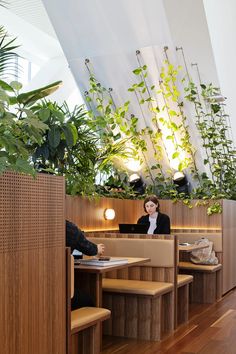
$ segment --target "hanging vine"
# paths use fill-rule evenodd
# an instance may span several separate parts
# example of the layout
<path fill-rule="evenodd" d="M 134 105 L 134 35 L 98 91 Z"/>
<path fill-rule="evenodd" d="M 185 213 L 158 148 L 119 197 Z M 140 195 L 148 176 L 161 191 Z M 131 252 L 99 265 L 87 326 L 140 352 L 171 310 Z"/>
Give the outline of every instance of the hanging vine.
<path fill-rule="evenodd" d="M 196 118 L 196 125 L 202 138 L 204 148 L 208 151 L 206 160 L 204 158 L 204 164 L 209 166 L 212 176 L 212 181 L 206 177 L 205 178 L 206 185 L 201 186 L 202 188 L 197 189 L 197 192 L 202 192 L 213 197 L 220 197 L 235 198 L 236 194 L 235 184 L 236 174 L 235 170 L 236 156 L 236 152 L 233 146 L 233 142 L 229 138 L 227 133 L 229 130 L 226 120 L 227 115 L 224 112 L 223 105 L 216 100 L 219 94 L 219 89 L 210 84 L 209 85 L 201 84 L 201 94 L 202 98 L 205 102 L 205 108 L 199 100 L 196 91 L 196 85 L 192 82 L 185 89 L 187 94 L 186 99 L 193 103 L 201 113 Z"/>
<path fill-rule="evenodd" d="M 145 126 L 141 127 L 139 117 L 130 112 L 130 101 L 126 101 L 123 105 L 118 106 L 115 101 L 112 88 L 105 88 L 98 81 L 92 71 L 89 59 L 85 62 L 89 75 L 89 87 L 85 94 L 91 119 L 90 126 L 98 132 L 103 143 L 110 145 L 122 141 L 131 143 L 140 161 L 146 164 L 146 177 L 153 183 L 147 187 L 147 192 L 158 192 L 159 197 L 168 197 L 174 200 L 183 199 L 188 206 L 192 198 L 213 199 L 224 197 L 236 197 L 235 182 L 235 150 L 229 135 L 228 117 L 225 113 L 223 104 L 218 102 L 215 98 L 219 94 L 219 90 L 211 85 L 203 85 L 199 75 L 200 88 L 191 79 L 186 64 L 182 48 L 181 48 L 186 68 L 188 86 L 185 85 L 186 79 L 180 79 L 181 66 L 175 67 L 170 61 L 167 54 L 168 47 L 164 48 L 165 59 L 160 70 L 160 76 L 157 80 L 157 85 L 150 83 L 150 76 L 147 65 L 143 61 L 140 51 L 136 51 L 138 67 L 133 70 L 136 80 L 127 90 L 133 93 L 139 109 L 140 115 Z M 204 173 L 200 174 L 197 167 L 195 155 L 196 150 L 191 142 L 187 117 L 185 113 L 185 102 L 192 102 L 195 112 L 195 122 L 202 139 L 202 145 L 206 152 L 204 164 L 208 166 L 211 176 Z M 185 193 L 179 194 L 172 180 L 174 169 L 164 167 L 166 160 L 170 166 L 174 159 L 178 171 L 187 170 L 193 178 L 197 178 L 198 184 L 187 197 Z M 155 162 L 150 166 L 146 154 L 151 147 Z M 216 204 L 212 204 L 209 208 L 209 214 L 220 211 Z M 172 149 L 171 153 L 167 150 L 166 143 L 169 139 Z M 186 97 L 182 97 L 180 83 L 182 83 Z"/>
<path fill-rule="evenodd" d="M 155 179 L 153 182 L 154 186 L 158 182 L 165 183 L 165 174 L 162 167 L 161 162 L 163 158 L 163 150 L 165 149 L 162 142 L 162 132 L 159 126 L 156 113 L 160 110 L 157 105 L 154 107 L 153 103 L 155 100 L 150 94 L 150 90 L 154 90 L 155 86 L 152 86 L 149 90 L 146 80 L 148 76 L 147 65 L 142 65 L 133 70 L 133 74 L 137 77 L 138 82 L 135 83 L 127 90 L 134 93 L 142 116 L 145 123 L 145 127 L 139 133 L 136 129 L 136 132 L 142 135 L 145 139 L 149 138 L 150 140 L 156 162 L 151 168 L 154 172 L 155 169 Z M 147 103 L 148 108 L 152 115 L 151 120 L 155 126 L 156 130 L 154 131 L 150 126 L 148 121 L 150 117 L 146 117 L 143 111 L 143 107 Z"/>

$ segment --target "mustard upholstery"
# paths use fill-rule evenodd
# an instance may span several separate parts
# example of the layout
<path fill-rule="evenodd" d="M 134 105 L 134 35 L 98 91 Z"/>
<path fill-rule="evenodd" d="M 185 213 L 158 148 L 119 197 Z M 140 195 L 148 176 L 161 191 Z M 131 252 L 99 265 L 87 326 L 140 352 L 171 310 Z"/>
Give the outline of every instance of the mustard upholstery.
<path fill-rule="evenodd" d="M 173 290 L 173 284 L 164 282 L 158 282 L 146 281 L 134 280 L 118 279 L 114 279 L 104 278 L 103 281 L 102 285 L 103 287 L 103 291 L 110 292 L 123 293 L 141 295 L 147 295 L 152 296 L 161 295 L 167 293 L 172 290 Z"/>
<path fill-rule="evenodd" d="M 180 287 L 186 284 L 188 284 L 192 282 L 193 281 L 193 277 L 192 275 L 178 274 L 177 277 L 177 286 Z"/>
<path fill-rule="evenodd" d="M 109 256 L 124 257 L 131 257 L 150 258 L 151 260 L 148 264 L 148 266 L 153 267 L 174 267 L 174 244 L 173 240 L 153 239 L 146 239 L 104 238 L 101 237 L 97 238 L 90 237 L 89 240 L 97 244 L 102 242 L 105 246 L 105 254 Z M 147 267 L 147 264 L 142 265 Z"/>
<path fill-rule="evenodd" d="M 82 330 L 94 325 L 98 322 L 103 321 L 109 318 L 111 313 L 110 310 L 104 309 L 105 308 L 88 307 L 84 307 L 71 311 L 71 333 L 76 333 Z M 71 254 L 71 299 L 74 295 L 74 258 Z"/>
<path fill-rule="evenodd" d="M 207 272 L 211 273 L 217 271 L 222 268 L 222 266 L 221 264 L 215 265 L 209 265 L 195 264 L 191 262 L 179 262 L 179 268 L 184 269 L 194 270 L 199 271 Z"/>
<path fill-rule="evenodd" d="M 95 323 L 99 321 L 103 321 L 109 318 L 111 313 L 110 310 L 102 308 L 88 307 L 85 307 L 78 309 L 71 312 L 71 331 L 73 332 L 77 332 L 84 328 L 92 326 Z"/>

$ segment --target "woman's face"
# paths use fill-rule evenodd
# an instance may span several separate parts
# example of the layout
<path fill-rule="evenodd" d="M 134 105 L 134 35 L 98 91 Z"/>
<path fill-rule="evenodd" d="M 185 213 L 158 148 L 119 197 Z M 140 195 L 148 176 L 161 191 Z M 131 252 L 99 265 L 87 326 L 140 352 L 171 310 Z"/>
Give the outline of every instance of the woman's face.
<path fill-rule="evenodd" d="M 146 212 L 150 215 L 154 214 L 156 212 L 157 208 L 157 204 L 153 203 L 155 202 L 149 201 L 145 204 L 145 206 Z"/>

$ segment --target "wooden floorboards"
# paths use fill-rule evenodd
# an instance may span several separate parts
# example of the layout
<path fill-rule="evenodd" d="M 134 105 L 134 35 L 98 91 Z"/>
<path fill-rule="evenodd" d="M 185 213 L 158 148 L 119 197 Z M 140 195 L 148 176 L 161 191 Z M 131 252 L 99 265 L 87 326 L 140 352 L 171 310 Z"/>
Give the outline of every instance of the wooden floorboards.
<path fill-rule="evenodd" d="M 180 327 L 170 336 L 160 342 L 153 342 L 137 340 L 133 340 L 116 337 L 105 337 L 103 341 L 103 349 L 102 354 L 189 354 L 236 354 L 236 289 L 225 296 L 218 303 L 211 305 L 203 305 L 197 304 L 190 307 L 190 319 L 188 323 Z"/>

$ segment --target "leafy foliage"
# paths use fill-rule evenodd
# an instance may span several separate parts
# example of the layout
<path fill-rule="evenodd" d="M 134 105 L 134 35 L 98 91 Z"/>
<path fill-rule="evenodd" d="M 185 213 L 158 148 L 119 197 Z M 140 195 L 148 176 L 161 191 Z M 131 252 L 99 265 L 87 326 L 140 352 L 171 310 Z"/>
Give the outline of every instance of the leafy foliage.
<path fill-rule="evenodd" d="M 236 199 L 236 172 L 235 168 L 236 158 L 236 151 L 234 148 L 232 140 L 229 137 L 229 129 L 227 121 L 228 116 L 224 111 L 224 106 L 216 100 L 219 95 L 219 89 L 210 84 L 209 85 L 201 84 L 200 93 L 197 87 L 192 81 L 185 89 L 187 101 L 188 100 L 194 104 L 196 115 L 196 125 L 202 139 L 202 143 L 206 153 L 206 157 L 204 160 L 204 164 L 208 166 L 211 174 L 209 177 L 204 173 L 201 177 L 201 185 L 192 193 L 195 193 L 196 197 L 203 196 L 215 199 L 216 198 L 223 198 Z"/>
<path fill-rule="evenodd" d="M 15 60 L 18 56 L 15 52 L 15 51 L 19 46 L 15 44 L 15 38 L 11 39 L 10 40 L 8 34 L 3 26 L 0 26 L 0 72 L 1 76 L 6 77 L 12 75 L 14 75 L 15 71 Z"/>
<path fill-rule="evenodd" d="M 130 112 L 130 101 L 125 102 L 123 106 L 117 107 L 112 96 L 112 90 L 104 88 L 97 80 L 86 62 L 90 77 L 90 85 L 85 97 L 88 103 L 93 124 L 100 133 L 100 138 L 108 143 L 117 138 L 126 137 L 132 144 L 140 161 L 146 164 L 145 177 L 149 181 L 146 192 L 155 193 L 162 198 L 170 198 L 174 201 L 181 200 L 185 204 L 192 208 L 191 199 L 199 198 L 205 201 L 227 197 L 236 198 L 235 187 L 235 150 L 228 134 L 227 116 L 224 112 L 223 107 L 213 97 L 220 92 L 211 85 L 201 85 L 201 91 L 200 95 L 195 84 L 191 82 L 185 90 L 185 97 L 181 97 L 181 93 L 178 87 L 180 81 L 185 82 L 185 80 L 179 80 L 179 72 L 181 67 L 175 68 L 166 57 L 160 72 L 160 77 L 156 84 L 150 83 L 147 65 L 141 63 L 138 58 L 139 66 L 133 70 L 136 80 L 127 90 L 133 94 L 140 109 L 141 117 L 146 126 L 140 129 L 140 118 Z M 206 157 L 204 163 L 209 166 L 211 173 L 209 177 L 205 172 L 201 174 L 198 170 L 195 158 L 196 149 L 191 141 L 188 123 L 188 118 L 185 113 L 185 104 L 189 101 L 193 103 L 196 113 L 196 124 L 202 137 L 203 147 L 206 151 Z M 189 194 L 178 192 L 178 188 L 173 183 L 172 178 L 175 171 L 172 167 L 166 170 L 163 162 L 164 155 L 169 161 L 178 161 L 177 170 L 187 172 L 198 185 Z M 221 208 L 216 203 L 209 205 L 208 213 L 220 212 Z M 155 162 L 151 165 L 147 162 L 146 153 L 151 148 Z M 173 146 L 171 156 L 166 147 L 166 141 Z M 117 184 L 117 189 L 121 188 L 119 178 Z M 100 193 L 107 194 L 102 189 Z"/>
<path fill-rule="evenodd" d="M 64 175 L 66 179 L 67 189 L 67 193 L 71 194 L 90 195 L 95 195 L 97 192 L 97 187 L 95 181 L 98 174 L 113 172 L 114 159 L 125 154 L 124 146 L 123 142 L 115 142 L 103 144 L 99 136 L 100 131 L 96 132 L 96 126 L 83 106 L 76 106 L 72 113 L 66 103 L 60 106 L 55 102 L 46 101 L 33 107 L 33 111 L 39 116 L 42 122 L 47 124 L 48 130 L 44 132 L 42 145 L 32 144 L 34 166 L 38 170 L 55 173 L 59 175 Z"/>
<path fill-rule="evenodd" d="M 4 28 L 0 26 L 0 173 L 10 169 L 16 171 L 34 175 L 35 171 L 31 162 L 31 145 L 36 144 L 40 145 L 42 141 L 42 135 L 48 128 L 46 124 L 40 120 L 36 113 L 29 107 L 37 100 L 46 96 L 58 88 L 60 82 L 55 83 L 45 87 L 29 92 L 21 93 L 22 86 L 19 82 L 13 81 L 9 83 L 4 80 L 4 77 L 14 72 L 15 62 L 17 55 L 14 51 L 18 46 L 14 44 L 15 39 L 9 40 L 6 32 Z"/>

